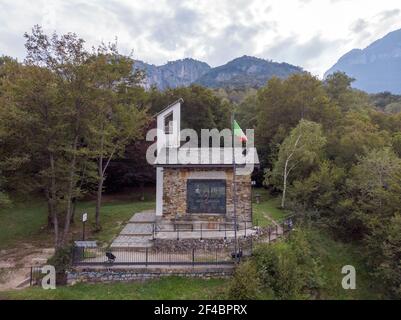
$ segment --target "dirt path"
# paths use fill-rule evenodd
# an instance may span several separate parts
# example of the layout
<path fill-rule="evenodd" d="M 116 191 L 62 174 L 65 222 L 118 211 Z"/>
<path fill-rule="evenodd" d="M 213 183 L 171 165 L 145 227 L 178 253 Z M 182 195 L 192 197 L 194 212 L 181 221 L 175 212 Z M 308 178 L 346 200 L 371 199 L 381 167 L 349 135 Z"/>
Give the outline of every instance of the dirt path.
<path fill-rule="evenodd" d="M 19 284 L 29 277 L 31 266 L 37 266 L 45 264 L 47 260 L 53 253 L 55 249 L 49 248 L 38 248 L 28 244 L 25 244 L 18 248 L 9 249 L 0 251 L 0 291 L 8 290 L 17 288 Z"/>
<path fill-rule="evenodd" d="M 275 226 L 277 227 L 277 232 L 278 234 L 282 234 L 283 232 L 283 230 L 279 223 L 278 223 L 272 218 L 268 212 L 265 213 L 266 218 L 270 220 L 274 225 Z"/>

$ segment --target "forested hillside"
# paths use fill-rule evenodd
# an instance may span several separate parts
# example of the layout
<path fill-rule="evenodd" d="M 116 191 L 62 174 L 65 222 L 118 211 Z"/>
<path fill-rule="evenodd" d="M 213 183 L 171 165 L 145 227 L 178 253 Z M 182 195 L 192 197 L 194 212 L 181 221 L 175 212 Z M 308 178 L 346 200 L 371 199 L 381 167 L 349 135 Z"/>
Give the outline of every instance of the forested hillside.
<path fill-rule="evenodd" d="M 54 237 L 54 246 L 60 251 L 68 244 L 70 228 L 74 222 L 75 204 L 89 195 L 96 196 L 96 231 L 102 229 L 102 193 L 110 191 L 117 192 L 126 186 L 142 186 L 153 183 L 154 170 L 145 160 L 147 131 L 154 125 L 153 115 L 178 98 L 184 98 L 182 127 L 195 129 L 230 128 L 230 118 L 233 111 L 242 128 L 255 128 L 255 141 L 262 167 L 252 177 L 271 194 L 280 197 L 281 207 L 293 212 L 301 229 L 306 225 L 316 232 L 322 230 L 334 238 L 357 246 L 366 271 L 381 282 L 386 289 L 386 295 L 393 298 L 401 298 L 401 114 L 398 107 L 400 98 L 387 93 L 372 95 L 352 88 L 352 79 L 342 73 L 331 74 L 323 81 L 305 72 L 299 72 L 280 78 L 261 70 L 268 82 L 259 89 L 208 89 L 199 84 L 161 91 L 155 88 L 146 91 L 141 85 L 141 73 L 132 73 L 134 62 L 131 58 L 120 54 L 115 44 L 101 45 L 93 53 L 84 49 L 84 40 L 73 34 L 47 36 L 37 25 L 26 37 L 27 58 L 23 63 L 3 56 L 0 62 L 0 207 L 12 206 L 16 198 L 35 195 L 47 204 L 48 227 Z M 305 270 L 312 265 L 318 267 L 318 259 L 301 260 L 309 255 L 307 237 L 299 233 L 305 255 L 299 253 L 296 241 L 279 249 L 267 249 L 268 256 L 281 257 L 283 252 L 291 255 L 290 263 L 306 266 L 295 291 L 288 290 L 297 297 L 315 285 Z M 252 270 L 264 279 L 259 285 L 274 287 L 268 273 L 260 274 L 261 269 L 276 272 L 280 264 L 270 264 L 261 248 Z M 275 292 L 277 297 L 286 296 L 281 292 Z"/>
<path fill-rule="evenodd" d="M 371 273 L 388 288 L 388 294 L 393 297 L 400 297 L 401 279 L 400 265 L 401 225 L 401 112 L 387 112 L 371 103 L 371 98 L 368 94 L 351 88 L 352 80 L 342 73 L 334 73 L 323 82 L 308 74 L 294 75 L 285 80 L 274 78 L 254 96 L 247 98 L 239 107 L 240 122 L 256 129 L 256 142 L 264 168 L 263 183 L 272 192 L 278 192 L 282 200 L 282 206 L 292 210 L 301 221 L 316 224 L 320 228 L 327 229 L 337 238 L 347 242 L 359 243 L 361 255 Z"/>

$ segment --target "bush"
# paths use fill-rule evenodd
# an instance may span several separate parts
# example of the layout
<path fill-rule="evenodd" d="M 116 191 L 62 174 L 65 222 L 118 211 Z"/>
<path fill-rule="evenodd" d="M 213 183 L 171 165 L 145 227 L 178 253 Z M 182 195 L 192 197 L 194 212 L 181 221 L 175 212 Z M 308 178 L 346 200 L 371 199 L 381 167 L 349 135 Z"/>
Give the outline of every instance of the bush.
<path fill-rule="evenodd" d="M 322 285 L 321 278 L 319 274 L 319 263 L 313 256 L 306 235 L 303 231 L 298 230 L 292 232 L 289 240 L 285 242 L 280 242 L 270 245 L 266 244 L 258 247 L 255 251 L 254 259 L 261 282 L 265 290 L 272 290 L 276 298 L 281 299 L 302 299 L 307 297 Z"/>
<path fill-rule="evenodd" d="M 299 271 L 295 256 L 288 243 L 281 242 L 273 245 L 264 245 L 258 248 L 255 253 L 255 259 L 258 271 L 264 288 L 267 289 L 271 289 L 274 293 L 275 297 L 279 299 L 290 299 L 299 298 L 303 284 L 302 279 L 298 276 Z"/>
<path fill-rule="evenodd" d="M 48 264 L 54 266 L 56 271 L 56 284 L 61 285 L 62 285 L 66 284 L 67 280 L 67 276 L 66 271 L 71 267 L 72 259 L 72 247 L 70 246 L 66 246 L 66 247 L 58 249 L 52 257 L 48 260 Z"/>
<path fill-rule="evenodd" d="M 255 265 L 252 261 L 248 260 L 248 261 L 243 262 L 237 267 L 235 271 L 234 276 L 231 280 L 229 285 L 228 296 L 229 299 L 237 299 L 241 300 L 254 299 L 259 299 L 261 292 L 261 286 L 259 277 L 258 272 Z"/>
<path fill-rule="evenodd" d="M 374 229 L 371 235 L 367 237 L 365 241 L 368 249 L 367 255 L 367 259 L 375 277 L 385 285 L 391 298 L 397 299 L 401 299 L 401 263 L 401 214 L 395 214 L 393 218 L 386 224 L 382 223 Z"/>

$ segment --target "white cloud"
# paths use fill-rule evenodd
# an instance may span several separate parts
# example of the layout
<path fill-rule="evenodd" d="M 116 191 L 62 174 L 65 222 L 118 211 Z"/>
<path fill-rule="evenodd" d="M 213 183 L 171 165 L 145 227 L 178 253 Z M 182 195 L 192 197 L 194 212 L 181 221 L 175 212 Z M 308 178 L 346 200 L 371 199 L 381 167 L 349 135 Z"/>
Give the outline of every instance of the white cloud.
<path fill-rule="evenodd" d="M 34 24 L 41 24 L 47 32 L 75 32 L 86 40 L 89 46 L 97 44 L 101 41 L 113 41 L 117 36 L 120 48 L 125 54 L 134 50 L 134 57 L 155 64 L 161 64 L 167 61 L 189 56 L 207 62 L 213 66 L 219 65 L 244 54 L 296 64 L 320 76 L 344 53 L 355 47 L 361 48 L 392 30 L 401 28 L 401 5 L 399 0 L 368 1 L 364 0 L 283 0 L 279 1 L 249 0 L 202 0 L 186 1 L 148 0 L 144 1 L 116 0 L 40 0 L 34 1 L 12 0 L 0 0 L 0 54 L 6 54 L 23 59 L 25 55 L 23 33 L 29 31 Z"/>

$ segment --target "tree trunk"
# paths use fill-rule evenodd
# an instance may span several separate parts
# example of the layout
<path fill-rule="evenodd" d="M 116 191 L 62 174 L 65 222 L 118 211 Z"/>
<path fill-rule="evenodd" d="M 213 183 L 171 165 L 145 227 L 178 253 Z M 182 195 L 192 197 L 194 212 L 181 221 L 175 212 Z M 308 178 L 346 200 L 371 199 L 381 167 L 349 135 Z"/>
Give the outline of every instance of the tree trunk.
<path fill-rule="evenodd" d="M 47 229 L 51 230 L 52 228 L 53 230 L 53 215 L 51 201 L 50 197 L 50 193 L 48 189 L 46 189 L 45 193 L 47 201 Z"/>
<path fill-rule="evenodd" d="M 72 202 L 72 209 L 70 210 L 72 210 L 70 222 L 72 224 L 76 223 L 75 222 L 75 215 L 77 198 L 75 197 L 73 197 Z"/>
<path fill-rule="evenodd" d="M 48 210 L 47 221 L 47 229 L 52 229 L 53 227 L 53 220 L 52 213 L 50 207 L 49 201 L 47 201 Z"/>
<path fill-rule="evenodd" d="M 58 217 L 56 212 L 53 213 L 54 236 L 55 234 L 55 247 L 56 251 L 60 248 L 64 247 L 63 246 L 63 244 L 60 238 L 59 232 L 59 228 Z"/>
<path fill-rule="evenodd" d="M 73 156 L 71 162 L 69 176 L 69 184 L 67 193 L 66 197 L 67 207 L 65 213 L 65 222 L 63 234 L 60 244 L 62 246 L 64 245 L 67 239 L 69 231 L 70 225 L 71 216 L 72 212 L 71 207 L 72 209 L 72 205 L 71 201 L 73 196 L 74 181 L 74 177 L 76 168 L 76 154 L 78 143 L 78 136 L 77 133 L 74 139 L 73 148 L 72 147 Z"/>
<path fill-rule="evenodd" d="M 58 222 L 58 218 L 55 205 L 56 203 L 56 189 L 55 168 L 55 162 L 53 153 L 49 153 L 49 159 L 51 171 L 50 190 L 50 192 L 48 202 L 48 209 L 50 210 L 54 232 L 54 240 L 55 248 L 56 250 L 61 247 L 60 246 L 59 226 Z"/>
<path fill-rule="evenodd" d="M 283 175 L 283 191 L 281 203 L 281 208 L 285 208 L 286 191 L 287 187 L 287 182 L 288 176 L 290 172 L 296 165 L 294 165 L 289 169 L 288 170 L 288 165 L 296 150 L 298 144 L 302 135 L 300 134 L 297 139 L 294 145 L 294 147 L 292 151 L 288 157 L 287 158 L 285 162 L 284 170 Z"/>
<path fill-rule="evenodd" d="M 96 208 L 95 215 L 95 219 L 96 231 L 100 231 L 101 230 L 100 221 L 100 212 L 102 199 L 102 195 L 104 179 L 102 175 L 99 180 L 97 194 Z"/>
<path fill-rule="evenodd" d="M 288 159 L 287 159 L 285 164 L 283 178 L 283 190 L 281 202 L 281 208 L 285 208 L 286 191 L 287 187 L 287 173 L 288 163 Z"/>

